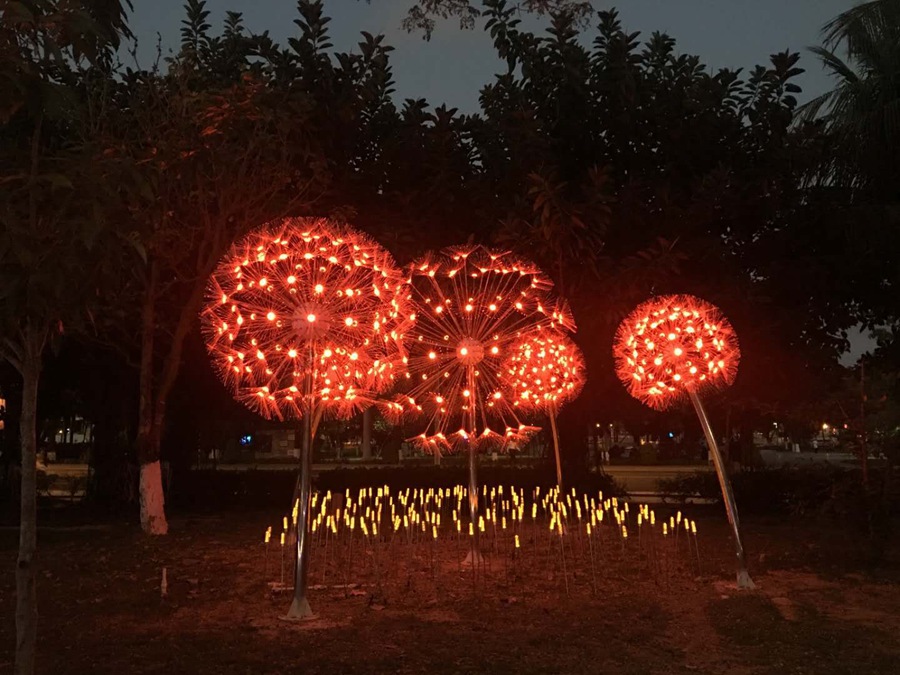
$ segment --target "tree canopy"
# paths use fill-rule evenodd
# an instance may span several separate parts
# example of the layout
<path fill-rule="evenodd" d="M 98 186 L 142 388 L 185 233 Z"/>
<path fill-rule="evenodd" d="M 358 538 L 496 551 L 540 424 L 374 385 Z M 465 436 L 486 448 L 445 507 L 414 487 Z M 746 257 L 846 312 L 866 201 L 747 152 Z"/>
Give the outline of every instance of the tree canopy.
<path fill-rule="evenodd" d="M 609 347 L 614 325 L 635 304 L 651 293 L 694 292 L 722 306 L 741 337 L 745 363 L 735 387 L 720 402 L 750 426 L 763 416 L 804 406 L 841 378 L 838 363 L 850 326 L 888 324 L 895 318 L 896 246 L 890 238 L 892 193 L 869 180 L 880 176 L 877 164 L 865 167 L 849 141 L 860 129 L 825 105 L 840 95 L 798 109 L 800 55 L 783 51 L 751 70 L 709 69 L 699 57 L 681 53 L 674 38 L 658 32 L 645 36 L 629 31 L 613 9 L 591 14 L 578 2 L 513 3 L 506 0 L 416 2 L 421 17 L 479 17 L 505 67 L 482 87 L 479 112 L 467 114 L 420 99 L 395 100 L 390 47 L 381 36 L 362 32 L 357 50 L 338 52 L 332 46 L 323 2 L 299 0 L 295 34 L 283 44 L 247 30 L 239 13 L 229 13 L 221 30 L 212 28 L 204 1 L 188 0 L 179 51 L 159 69 L 135 70 L 108 57 L 73 68 L 65 77 L 85 96 L 87 115 L 76 136 L 93 159 L 84 178 L 68 169 L 56 172 L 47 207 L 61 194 L 101 204 L 99 209 L 74 208 L 66 223 L 115 223 L 101 246 L 116 247 L 118 265 L 107 264 L 110 256 L 72 256 L 58 268 L 104 259 L 104 313 L 93 326 L 94 337 L 118 347 L 144 373 L 152 440 L 145 457 L 158 457 L 166 416 L 157 416 L 182 367 L 206 373 L 207 364 L 181 358 L 194 339 L 196 304 L 204 279 L 225 244 L 241 232 L 281 213 L 328 215 L 349 220 L 379 239 L 404 263 L 426 250 L 468 240 L 513 249 L 539 262 L 573 304 L 590 373 L 587 393 L 568 412 L 572 428 L 598 416 L 650 423 L 651 415 L 630 402 L 612 375 Z M 826 47 L 847 46 L 849 62 L 862 64 L 888 23 L 860 18 L 848 14 L 827 30 Z M 8 160 L 24 170 L 28 139 L 22 134 L 24 96 L 5 109 L 4 133 L 23 151 Z M 535 34 L 522 29 L 520 11 L 546 11 L 547 30 Z M 880 71 L 862 68 L 861 74 L 879 94 L 873 105 L 890 110 Z M 3 74 L 25 72 L 12 51 L 3 63 Z M 114 30 L 126 32 L 120 13 L 97 7 L 115 18 Z M 885 148 L 897 145 L 891 135 L 871 139 Z M 89 54 L 90 40 L 77 48 Z"/>

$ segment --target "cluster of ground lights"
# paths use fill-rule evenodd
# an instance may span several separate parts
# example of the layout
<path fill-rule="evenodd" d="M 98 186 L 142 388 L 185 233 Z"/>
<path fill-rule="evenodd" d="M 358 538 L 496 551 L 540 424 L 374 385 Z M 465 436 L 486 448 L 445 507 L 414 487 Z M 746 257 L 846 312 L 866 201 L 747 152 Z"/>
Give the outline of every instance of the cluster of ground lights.
<path fill-rule="evenodd" d="M 511 583 L 533 574 L 552 582 L 561 594 L 597 591 L 614 566 L 618 575 L 624 563 L 632 572 L 666 585 L 680 576 L 701 574 L 703 565 L 697 523 L 668 508 L 665 515 L 646 504 L 630 503 L 600 492 L 588 493 L 572 489 L 562 494 L 555 488 L 480 487 L 478 522 L 470 521 L 466 486 L 396 490 L 386 486 L 313 494 L 310 581 L 313 589 L 369 589 L 373 594 L 392 588 L 399 590 L 413 582 L 443 584 L 484 584 L 492 579 Z M 262 533 L 265 578 L 274 589 L 291 583 L 298 507 Z M 483 560 L 474 567 L 463 562 L 478 529 Z"/>

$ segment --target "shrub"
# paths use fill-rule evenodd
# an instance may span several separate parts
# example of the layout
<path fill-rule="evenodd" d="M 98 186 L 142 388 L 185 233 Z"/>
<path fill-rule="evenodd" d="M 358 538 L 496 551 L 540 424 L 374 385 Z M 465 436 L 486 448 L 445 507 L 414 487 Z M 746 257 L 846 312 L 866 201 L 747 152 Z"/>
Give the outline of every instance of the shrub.
<path fill-rule="evenodd" d="M 834 486 L 847 480 L 851 472 L 830 467 L 814 468 L 745 469 L 731 476 L 735 498 L 742 513 L 765 514 L 794 514 L 799 515 L 823 510 L 833 492 Z M 721 502 L 722 496 L 717 476 L 713 471 L 695 473 L 659 481 L 659 488 L 664 498 L 682 502 L 692 497 Z"/>
<path fill-rule="evenodd" d="M 883 556 L 891 535 L 893 522 L 900 512 L 900 485 L 895 481 L 891 467 L 869 471 L 869 484 L 864 488 L 859 470 L 848 470 L 835 467 L 789 468 L 745 470 L 732 475 L 733 488 L 740 514 L 812 515 L 832 519 L 845 527 L 851 539 L 870 561 L 877 561 Z M 659 481 L 659 488 L 664 498 L 682 502 L 691 497 L 697 497 L 721 503 L 722 497 L 716 474 L 712 472 L 702 472 Z"/>

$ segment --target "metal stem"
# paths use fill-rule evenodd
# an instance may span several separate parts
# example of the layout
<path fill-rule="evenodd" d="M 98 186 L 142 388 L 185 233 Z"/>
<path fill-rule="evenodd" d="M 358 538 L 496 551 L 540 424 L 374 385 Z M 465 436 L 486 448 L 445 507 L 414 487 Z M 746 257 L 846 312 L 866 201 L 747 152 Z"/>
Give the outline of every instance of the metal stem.
<path fill-rule="evenodd" d="M 556 421 L 556 417 L 557 413 L 555 405 L 551 405 L 549 412 L 556 466 L 557 478 L 557 486 L 560 493 L 562 493 L 564 489 L 562 475 L 561 459 L 560 452 L 558 431 Z"/>
<path fill-rule="evenodd" d="M 298 619 L 309 618 L 313 616 L 307 597 L 311 527 L 311 444 L 313 432 L 312 372 L 313 364 L 313 351 L 310 347 L 305 384 L 303 418 L 303 434 L 300 463 L 300 483 L 297 526 L 295 580 L 294 597 L 287 615 L 288 619 Z"/>
<path fill-rule="evenodd" d="M 472 548 L 465 561 L 472 564 L 473 568 L 483 561 L 480 550 L 480 537 L 478 517 L 478 492 L 477 469 L 477 458 L 474 440 L 476 431 L 475 426 L 476 422 L 475 405 L 477 398 L 474 385 L 474 366 L 467 366 L 467 384 L 470 395 L 468 415 L 468 436 L 467 441 L 469 456 L 469 495 L 470 517 L 473 529 Z"/>
<path fill-rule="evenodd" d="M 690 398 L 697 414 L 713 459 L 725 503 L 727 516 L 732 528 L 735 541 L 737 564 L 737 582 L 738 588 L 752 589 L 756 586 L 748 574 L 743 546 L 741 540 L 738 514 L 731 483 L 720 451 L 703 405 L 696 392 L 690 392 Z"/>

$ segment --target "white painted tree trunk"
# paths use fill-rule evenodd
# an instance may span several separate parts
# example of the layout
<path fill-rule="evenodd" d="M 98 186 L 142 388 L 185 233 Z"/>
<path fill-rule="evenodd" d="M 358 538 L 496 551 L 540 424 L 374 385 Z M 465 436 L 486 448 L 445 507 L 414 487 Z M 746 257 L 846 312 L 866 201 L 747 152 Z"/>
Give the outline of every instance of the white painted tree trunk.
<path fill-rule="evenodd" d="M 139 485 L 141 526 L 145 533 L 153 535 L 166 535 L 168 530 L 164 509 L 164 496 L 161 477 L 160 456 L 160 440 L 163 427 L 165 407 L 165 395 L 157 396 L 154 390 L 154 358 L 156 325 L 154 300 L 158 281 L 158 267 L 151 259 L 147 294 L 142 311 L 142 327 L 141 358 L 139 382 L 139 412 L 137 440 L 137 455 L 140 466 L 140 480 Z"/>
<path fill-rule="evenodd" d="M 164 498 L 160 460 L 140 465 L 140 511 L 141 525 L 144 532 L 154 535 L 165 535 L 169 531 L 164 509 Z"/>

